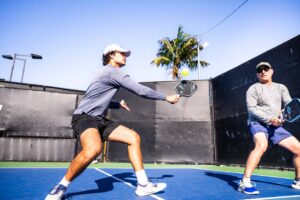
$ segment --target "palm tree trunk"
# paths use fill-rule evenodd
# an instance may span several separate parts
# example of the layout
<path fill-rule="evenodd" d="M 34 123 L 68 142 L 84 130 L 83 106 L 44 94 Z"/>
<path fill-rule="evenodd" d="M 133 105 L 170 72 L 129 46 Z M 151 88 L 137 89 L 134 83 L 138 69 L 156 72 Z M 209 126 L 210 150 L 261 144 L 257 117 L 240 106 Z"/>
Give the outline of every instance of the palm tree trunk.
<path fill-rule="evenodd" d="M 173 69 L 172 72 L 172 79 L 175 80 L 179 80 L 180 78 L 178 75 L 179 68 L 178 70 L 178 68 L 175 64 L 172 69 Z"/>

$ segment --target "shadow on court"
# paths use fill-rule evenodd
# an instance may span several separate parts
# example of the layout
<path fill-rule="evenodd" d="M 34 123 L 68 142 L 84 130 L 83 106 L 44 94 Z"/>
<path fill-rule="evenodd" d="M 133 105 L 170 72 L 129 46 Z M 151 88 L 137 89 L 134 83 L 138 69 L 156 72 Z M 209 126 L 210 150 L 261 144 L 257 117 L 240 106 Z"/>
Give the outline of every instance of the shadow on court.
<path fill-rule="evenodd" d="M 120 179 L 123 181 L 128 183 L 134 186 L 135 188 L 137 185 L 137 183 L 135 174 L 130 172 L 126 172 L 122 173 L 113 174 L 112 177 L 108 177 L 95 180 L 96 186 L 97 184 L 97 189 L 84 190 L 84 191 L 66 193 L 63 199 L 65 200 L 70 199 L 75 196 L 82 195 L 93 194 L 98 193 L 102 193 L 106 192 L 111 191 L 114 189 L 114 185 L 115 183 L 119 183 L 122 181 L 117 180 L 116 178 Z M 173 175 L 163 175 L 159 177 L 149 177 L 150 180 L 154 182 L 158 182 L 157 181 L 162 179 L 169 178 L 173 177 Z M 163 191 L 159 193 L 156 194 L 164 193 L 163 192 Z M 117 177 L 115 178 L 113 178 L 113 177 Z"/>
<path fill-rule="evenodd" d="M 225 182 L 234 189 L 237 190 L 239 186 L 239 182 L 241 179 L 241 177 L 239 176 L 235 176 L 223 173 L 217 172 L 219 173 L 209 172 L 205 172 L 205 175 L 208 176 L 216 178 L 221 180 Z M 275 186 L 279 186 L 283 187 L 290 188 L 289 186 L 283 184 L 275 183 L 273 180 L 272 182 L 268 181 L 264 181 L 256 179 L 252 179 L 253 182 L 258 183 L 269 184 Z"/>

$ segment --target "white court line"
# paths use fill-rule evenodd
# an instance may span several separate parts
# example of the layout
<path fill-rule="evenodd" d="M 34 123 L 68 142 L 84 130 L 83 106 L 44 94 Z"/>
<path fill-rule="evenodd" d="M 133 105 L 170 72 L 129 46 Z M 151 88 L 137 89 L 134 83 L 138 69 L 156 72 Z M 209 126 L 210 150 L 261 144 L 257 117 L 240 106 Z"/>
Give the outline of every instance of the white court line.
<path fill-rule="evenodd" d="M 283 196 L 271 197 L 259 198 L 245 199 L 243 200 L 269 200 L 278 199 L 293 198 L 300 197 L 300 195 L 292 195 L 290 196 Z"/>
<path fill-rule="evenodd" d="M 207 171 L 221 172 L 230 173 L 239 174 L 243 175 L 245 173 L 241 172 L 237 172 L 227 171 L 220 170 L 206 169 L 202 168 L 204 169 L 198 168 L 190 168 L 193 169 Z M 274 178 L 285 179 L 292 180 L 294 179 L 290 178 L 275 176 L 264 175 L 256 174 L 251 175 L 253 176 L 266 177 Z"/>
<path fill-rule="evenodd" d="M 93 168 L 96 170 L 104 174 L 117 180 L 125 184 L 130 187 L 135 189 L 136 187 L 130 183 L 124 181 L 104 171 L 100 169 L 96 168 Z M 160 200 L 164 200 L 164 199 L 156 195 L 148 195 L 154 198 L 155 199 Z"/>

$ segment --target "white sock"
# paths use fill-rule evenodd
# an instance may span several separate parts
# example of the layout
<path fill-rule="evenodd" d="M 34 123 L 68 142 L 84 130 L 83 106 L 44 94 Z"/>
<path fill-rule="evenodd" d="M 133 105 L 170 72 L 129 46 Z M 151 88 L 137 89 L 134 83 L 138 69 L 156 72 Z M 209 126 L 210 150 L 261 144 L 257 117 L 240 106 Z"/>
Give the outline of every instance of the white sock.
<path fill-rule="evenodd" d="M 249 187 L 249 188 L 254 186 L 252 184 L 250 178 L 243 178 L 243 184 L 245 187 Z"/>
<path fill-rule="evenodd" d="M 146 185 L 148 183 L 148 179 L 146 174 L 145 171 L 146 170 L 141 170 L 136 172 L 135 171 L 137 179 L 139 184 L 142 185 Z"/>
<path fill-rule="evenodd" d="M 63 179 L 58 183 L 64 185 L 66 187 L 68 187 L 70 183 L 70 181 L 67 181 L 64 176 Z"/>
<path fill-rule="evenodd" d="M 250 178 L 243 178 L 243 180 L 241 180 L 245 183 L 249 183 L 250 182 Z"/>

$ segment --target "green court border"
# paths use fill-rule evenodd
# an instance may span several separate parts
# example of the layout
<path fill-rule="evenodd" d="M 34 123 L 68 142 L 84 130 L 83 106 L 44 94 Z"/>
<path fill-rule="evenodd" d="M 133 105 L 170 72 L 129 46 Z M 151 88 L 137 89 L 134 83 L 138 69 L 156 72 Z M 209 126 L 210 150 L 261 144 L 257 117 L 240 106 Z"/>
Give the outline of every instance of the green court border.
<path fill-rule="evenodd" d="M 219 171 L 227 172 L 244 173 L 244 167 L 229 166 L 219 165 L 221 166 L 213 165 L 195 165 L 173 164 L 144 164 L 144 168 L 155 169 L 165 169 L 169 168 L 180 169 L 199 169 Z M 0 162 L 0 168 L 66 168 L 69 166 L 70 162 Z M 294 171 L 292 170 L 265 169 L 257 169 L 254 171 L 254 175 L 258 175 L 269 176 L 293 179 L 295 175 Z M 130 163 L 122 163 L 100 162 L 98 163 L 92 164 L 88 167 L 97 168 L 132 168 Z"/>

